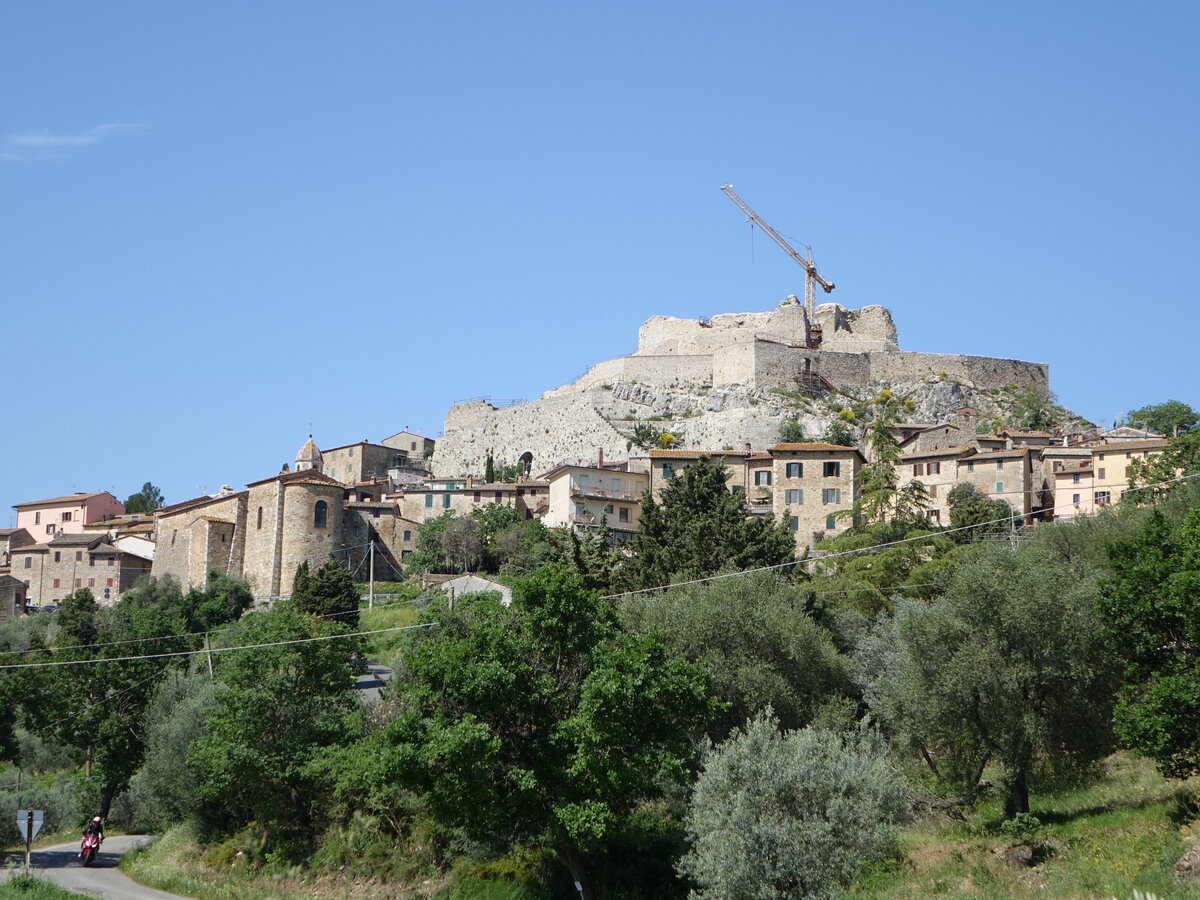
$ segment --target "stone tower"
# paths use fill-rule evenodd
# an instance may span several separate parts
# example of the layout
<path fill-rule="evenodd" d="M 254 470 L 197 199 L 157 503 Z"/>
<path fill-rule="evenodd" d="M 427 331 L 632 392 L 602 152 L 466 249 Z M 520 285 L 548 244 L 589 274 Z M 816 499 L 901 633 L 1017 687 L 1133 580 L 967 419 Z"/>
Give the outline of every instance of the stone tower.
<path fill-rule="evenodd" d="M 299 450 L 295 459 L 295 471 L 314 471 L 322 474 L 322 455 L 310 436 Z"/>

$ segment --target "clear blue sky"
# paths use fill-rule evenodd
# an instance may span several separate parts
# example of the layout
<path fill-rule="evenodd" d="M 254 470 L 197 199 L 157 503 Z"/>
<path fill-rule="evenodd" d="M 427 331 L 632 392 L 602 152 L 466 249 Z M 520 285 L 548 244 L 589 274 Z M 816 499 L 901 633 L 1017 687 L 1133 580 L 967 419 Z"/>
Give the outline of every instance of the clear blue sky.
<path fill-rule="evenodd" d="M 0 264 L 7 390 L 0 506 L 72 491 L 110 489 L 122 499 L 150 479 L 173 501 L 274 474 L 312 431 L 321 447 L 380 438 L 406 427 L 437 436 L 446 407 L 466 397 L 533 398 L 604 359 L 632 351 L 638 325 L 652 314 L 695 316 L 770 308 L 802 287 L 801 271 L 717 190 L 727 180 L 776 229 L 813 249 L 841 304 L 890 306 L 905 349 L 1014 357 L 1047 362 L 1060 401 L 1092 420 L 1171 397 L 1200 407 L 1196 364 L 1198 5 L 1190 3 L 561 3 L 116 2 L 6 3 L 0 11 L 0 182 L 3 200 Z"/>

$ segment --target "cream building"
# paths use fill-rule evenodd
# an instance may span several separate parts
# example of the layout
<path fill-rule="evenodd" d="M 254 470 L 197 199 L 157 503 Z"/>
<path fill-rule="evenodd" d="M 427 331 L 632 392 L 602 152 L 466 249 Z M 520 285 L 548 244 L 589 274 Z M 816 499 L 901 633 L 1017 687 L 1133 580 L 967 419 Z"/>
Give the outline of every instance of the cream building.
<path fill-rule="evenodd" d="M 1165 439 L 1138 439 L 1101 444 L 1092 448 L 1093 488 L 1093 498 L 1096 508 L 1118 501 L 1130 487 L 1127 468 L 1134 459 L 1147 459 L 1162 452 L 1171 443 Z"/>
<path fill-rule="evenodd" d="M 543 479 L 548 485 L 549 504 L 544 523 L 550 527 L 567 527 L 577 530 L 597 529 L 603 522 L 614 535 L 629 536 L 638 530 L 641 498 L 649 488 L 650 479 L 647 473 L 628 470 L 623 463 L 613 467 L 561 464 L 544 475 Z"/>

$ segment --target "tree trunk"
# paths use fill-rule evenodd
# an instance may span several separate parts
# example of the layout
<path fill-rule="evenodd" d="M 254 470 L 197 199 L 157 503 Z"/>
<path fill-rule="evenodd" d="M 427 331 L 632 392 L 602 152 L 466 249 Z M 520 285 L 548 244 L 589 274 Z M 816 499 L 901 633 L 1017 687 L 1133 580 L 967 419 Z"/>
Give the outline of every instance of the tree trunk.
<path fill-rule="evenodd" d="M 595 896 L 589 879 L 587 875 L 582 854 L 575 847 L 571 847 L 560 850 L 560 858 L 569 871 L 575 884 L 575 889 L 581 900 L 595 900 Z"/>
<path fill-rule="evenodd" d="M 1029 794 L 1026 777 L 1026 767 L 1023 765 L 1014 769 L 1006 778 L 1009 794 L 1005 806 L 1005 814 L 1008 819 L 1018 814 L 1029 812 Z"/>
<path fill-rule="evenodd" d="M 106 789 L 101 794 L 99 806 L 97 813 L 103 819 L 107 819 L 110 811 L 113 798 L 112 792 Z"/>

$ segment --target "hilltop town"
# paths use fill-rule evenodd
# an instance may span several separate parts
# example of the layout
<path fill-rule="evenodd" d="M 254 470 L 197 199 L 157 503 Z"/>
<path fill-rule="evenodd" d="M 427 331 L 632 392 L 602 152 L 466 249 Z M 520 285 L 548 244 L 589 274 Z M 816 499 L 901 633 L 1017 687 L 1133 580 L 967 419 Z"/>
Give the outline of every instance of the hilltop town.
<path fill-rule="evenodd" d="M 75 589 L 88 587 L 102 603 L 112 603 L 145 574 L 174 576 L 183 585 L 200 586 L 212 570 L 247 579 L 259 600 L 288 596 L 299 565 L 319 566 L 333 554 L 360 577 L 400 578 L 423 523 L 449 512 L 461 515 L 497 503 L 551 527 L 590 531 L 603 527 L 618 541 L 637 533 L 643 495 L 656 495 L 683 466 L 705 455 L 723 462 L 729 489 L 743 497 L 747 515 L 785 522 L 801 550 L 847 529 L 859 471 L 870 461 L 860 441 L 861 411 L 882 388 L 908 400 L 912 421 L 897 423 L 902 481 L 920 480 L 928 490 L 930 523 L 949 523 L 948 493 L 956 484 L 969 483 L 991 498 L 1003 500 L 1024 523 L 1083 515 L 1116 499 L 1127 487 L 1126 464 L 1162 451 L 1165 437 L 1130 427 L 1100 432 L 1050 400 L 1048 366 L 1019 360 L 901 351 L 892 315 L 880 305 L 851 310 L 834 303 L 817 306 L 812 315 L 791 296 L 769 312 L 718 315 L 706 321 L 654 316 L 641 325 L 634 354 L 596 363 L 583 376 L 532 401 L 509 404 L 478 400 L 450 407 L 438 440 L 408 431 L 322 450 L 310 438 L 274 473 L 251 473 L 246 485 L 160 506 L 151 513 L 129 514 L 111 493 L 83 493 L 17 503 L 15 528 L 0 530 L 0 614 L 53 605 Z"/>

